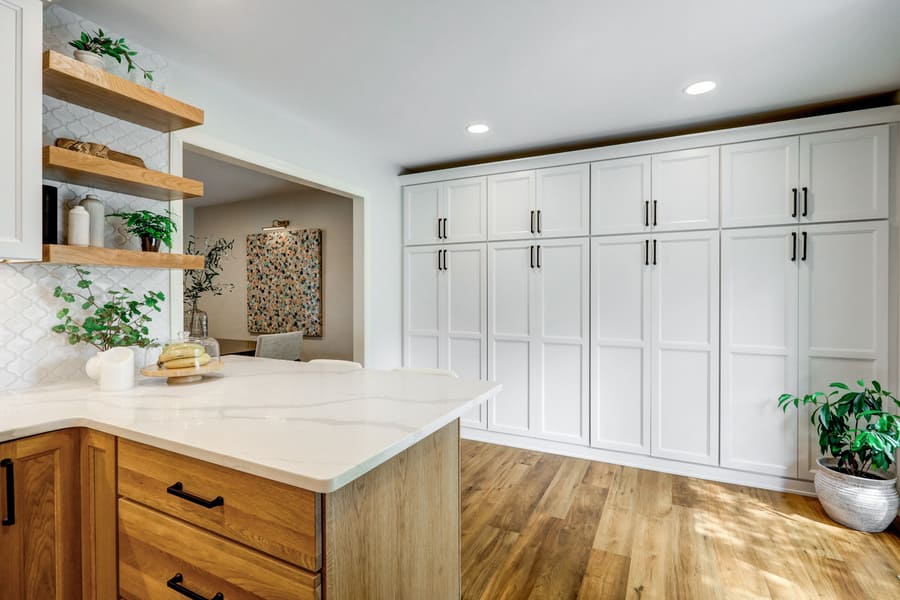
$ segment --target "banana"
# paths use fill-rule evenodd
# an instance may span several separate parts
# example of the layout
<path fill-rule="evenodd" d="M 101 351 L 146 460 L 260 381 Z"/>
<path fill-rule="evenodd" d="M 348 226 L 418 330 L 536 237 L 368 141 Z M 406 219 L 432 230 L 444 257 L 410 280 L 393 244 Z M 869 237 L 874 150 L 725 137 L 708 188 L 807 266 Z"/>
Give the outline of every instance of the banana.
<path fill-rule="evenodd" d="M 156 363 L 161 366 L 166 362 L 177 359 L 190 358 L 198 357 L 205 352 L 205 348 L 201 344 L 187 343 L 180 343 L 166 346 Z"/>
<path fill-rule="evenodd" d="M 197 367 L 204 366 L 210 362 L 211 358 L 206 352 L 196 357 L 191 357 L 171 359 L 166 361 L 161 364 L 162 368 L 169 369 L 173 369 Z"/>

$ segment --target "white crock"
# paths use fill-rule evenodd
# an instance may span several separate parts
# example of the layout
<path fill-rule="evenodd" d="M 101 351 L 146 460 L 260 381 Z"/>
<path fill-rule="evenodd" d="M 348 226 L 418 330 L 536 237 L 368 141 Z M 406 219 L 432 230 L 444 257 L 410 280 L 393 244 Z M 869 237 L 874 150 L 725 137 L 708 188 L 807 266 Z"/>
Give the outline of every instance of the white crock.
<path fill-rule="evenodd" d="M 842 473 L 833 469 L 836 465 L 836 460 L 832 458 L 819 458 L 817 462 L 819 466 L 814 479 L 816 494 L 826 513 L 835 521 L 853 529 L 866 532 L 882 532 L 889 526 L 897 515 L 900 501 L 896 487 L 897 478 L 881 479 L 873 479 L 858 477 Z"/>

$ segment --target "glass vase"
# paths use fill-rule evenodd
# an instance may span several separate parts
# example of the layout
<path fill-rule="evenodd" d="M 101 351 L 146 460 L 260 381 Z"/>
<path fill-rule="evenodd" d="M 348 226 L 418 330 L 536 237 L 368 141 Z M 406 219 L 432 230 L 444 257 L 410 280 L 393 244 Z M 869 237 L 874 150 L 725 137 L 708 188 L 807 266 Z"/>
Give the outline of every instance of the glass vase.
<path fill-rule="evenodd" d="M 193 337 L 208 337 L 208 317 L 207 313 L 195 305 L 191 309 L 188 316 L 189 320 L 189 326 L 188 330 Z"/>

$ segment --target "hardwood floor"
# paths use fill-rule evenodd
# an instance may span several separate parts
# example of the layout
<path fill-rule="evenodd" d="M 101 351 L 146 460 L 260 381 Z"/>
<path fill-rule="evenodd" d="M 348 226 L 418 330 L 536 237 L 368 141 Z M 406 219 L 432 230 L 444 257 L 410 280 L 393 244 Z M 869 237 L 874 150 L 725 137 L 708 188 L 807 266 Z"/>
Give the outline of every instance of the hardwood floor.
<path fill-rule="evenodd" d="M 461 446 L 462 512 L 462 580 L 464 600 L 568 598 L 596 599 L 635 598 L 733 599 L 756 598 L 900 598 L 900 531 L 896 522 L 885 534 L 866 534 L 849 530 L 830 521 L 816 499 L 463 440 Z"/>

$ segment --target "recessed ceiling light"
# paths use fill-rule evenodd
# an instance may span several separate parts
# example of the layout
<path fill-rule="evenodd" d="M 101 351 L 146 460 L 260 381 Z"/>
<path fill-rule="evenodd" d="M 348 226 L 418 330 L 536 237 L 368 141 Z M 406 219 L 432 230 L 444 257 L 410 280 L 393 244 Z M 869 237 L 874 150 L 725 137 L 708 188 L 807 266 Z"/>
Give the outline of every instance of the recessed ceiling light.
<path fill-rule="evenodd" d="M 486 133 L 490 130 L 489 126 L 483 123 L 476 123 L 474 124 L 468 125 L 466 129 L 469 133 L 478 134 Z"/>
<path fill-rule="evenodd" d="M 689 85 L 684 89 L 684 93 L 691 95 L 698 95 L 707 93 L 716 88 L 717 85 L 715 81 L 706 80 L 693 83 Z"/>

